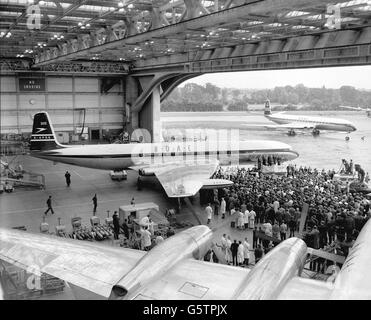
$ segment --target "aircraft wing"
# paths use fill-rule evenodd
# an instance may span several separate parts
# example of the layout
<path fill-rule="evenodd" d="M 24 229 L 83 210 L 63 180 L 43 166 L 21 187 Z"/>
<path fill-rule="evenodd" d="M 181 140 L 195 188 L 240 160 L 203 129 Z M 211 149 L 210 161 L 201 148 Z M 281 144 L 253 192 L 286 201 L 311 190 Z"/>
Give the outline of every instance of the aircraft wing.
<path fill-rule="evenodd" d="M 141 169 L 155 174 L 165 191 L 168 197 L 187 197 L 195 195 L 203 186 L 205 180 L 209 179 L 211 175 L 215 172 L 219 163 L 217 160 L 211 160 L 196 163 L 192 162 L 181 162 L 167 163 L 162 165 L 158 165 L 142 167 L 133 167 L 132 169 L 140 170 Z"/>
<path fill-rule="evenodd" d="M 320 280 L 316 280 L 298 277 L 293 277 L 283 289 L 279 295 L 277 299 L 280 300 L 329 300 L 333 290 L 333 284 L 330 282 L 325 282 Z"/>
<path fill-rule="evenodd" d="M 54 236 L 30 233 L 22 231 L 0 229 L 0 259 L 35 274 L 46 273 L 105 297 L 109 297 L 113 286 L 147 253 L 143 251 L 112 247 L 76 240 L 61 238 Z M 130 298 L 146 299 L 230 299 L 249 271 L 248 269 L 190 259 L 186 259 L 178 263 L 162 276 L 135 292 L 135 296 Z"/>
<path fill-rule="evenodd" d="M 169 299 L 169 297 L 174 300 L 192 300 L 199 299 L 212 300 L 216 299 L 221 300 L 233 299 L 236 290 L 243 282 L 250 270 L 246 268 L 239 268 L 227 265 L 190 259 L 187 259 L 176 265 L 160 278 L 144 287 L 131 298 L 138 299 Z"/>
<path fill-rule="evenodd" d="M 246 268 L 236 267 L 186 258 L 177 262 L 167 270 L 135 290 L 125 298 L 130 299 L 217 299 L 221 300 L 228 299 L 245 298 L 246 294 L 249 299 L 262 299 L 271 297 L 281 299 L 329 299 L 334 289 L 334 283 L 297 277 L 288 278 L 289 274 L 296 270 L 299 256 L 306 253 L 304 245 L 297 246 L 299 239 L 292 238 L 282 243 L 262 259 L 251 271 Z M 93 292 L 104 297 L 109 297 L 112 292 L 113 287 L 117 285 L 147 253 L 143 251 L 111 247 L 82 241 L 60 238 L 54 236 L 30 233 L 22 231 L 0 229 L 0 259 L 15 265 L 35 274 L 46 273 Z M 277 288 L 279 292 L 276 297 Z"/>
<path fill-rule="evenodd" d="M 109 297 L 113 286 L 130 270 L 145 253 L 144 251 L 111 247 L 83 241 L 62 238 L 54 236 L 30 233 L 22 231 L 12 230 L 0 229 L 0 259 L 26 270 L 31 273 L 37 274 L 46 273 L 61 279 L 105 297 Z"/>

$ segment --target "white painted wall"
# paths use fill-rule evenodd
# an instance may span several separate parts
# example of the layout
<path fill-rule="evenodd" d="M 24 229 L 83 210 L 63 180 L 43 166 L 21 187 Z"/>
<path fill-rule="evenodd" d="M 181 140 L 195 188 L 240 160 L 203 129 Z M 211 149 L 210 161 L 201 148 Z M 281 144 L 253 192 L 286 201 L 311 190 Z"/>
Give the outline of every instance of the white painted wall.
<path fill-rule="evenodd" d="M 68 131 L 73 132 L 75 127 L 81 125 L 81 113 L 75 109 L 82 108 L 86 108 L 86 113 L 85 126 L 88 127 L 106 129 L 118 129 L 122 128 L 123 118 L 123 94 L 121 85 L 115 85 L 108 94 L 101 95 L 100 90 L 100 82 L 99 78 L 89 77 L 56 76 L 46 75 L 46 92 L 17 92 L 17 80 L 16 75 L 13 76 L 0 76 L 0 84 L 1 94 L 0 101 L 1 123 L 1 133 L 15 132 L 22 133 L 29 133 L 32 129 L 32 117 L 35 112 L 47 110 L 57 131 Z"/>

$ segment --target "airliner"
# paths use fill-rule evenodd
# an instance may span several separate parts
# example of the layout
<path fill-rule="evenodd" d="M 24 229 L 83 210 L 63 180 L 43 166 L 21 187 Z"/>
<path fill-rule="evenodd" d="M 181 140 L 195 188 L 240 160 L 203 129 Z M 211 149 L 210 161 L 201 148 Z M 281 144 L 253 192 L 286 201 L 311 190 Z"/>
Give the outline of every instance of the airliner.
<path fill-rule="evenodd" d="M 191 299 L 204 300 L 312 300 L 371 299 L 371 275 L 370 271 L 371 251 L 371 219 L 362 228 L 346 259 L 336 255 L 342 267 L 328 282 L 301 277 L 308 255 L 316 256 L 318 251 L 307 247 L 304 240 L 294 237 L 283 241 L 262 258 L 252 269 L 202 261 L 207 251 L 213 247 L 213 232 L 208 226 L 198 225 L 173 235 L 147 252 L 143 251 L 116 247 L 41 234 L 0 228 L 0 259 L 35 274 L 46 273 L 68 282 L 72 290 L 83 289 L 95 294 L 101 299 L 124 300 L 187 300 Z M 329 261 L 328 252 L 322 252 Z"/>
<path fill-rule="evenodd" d="M 261 156 L 274 156 L 283 162 L 297 158 L 299 154 L 290 146 L 282 142 L 253 140 L 247 141 L 230 141 L 186 142 L 153 143 L 107 144 L 70 146 L 60 144 L 57 140 L 48 113 L 40 112 L 34 115 L 33 128 L 30 143 L 31 156 L 52 161 L 84 167 L 107 170 L 117 170 L 130 169 L 138 171 L 140 175 L 155 175 L 161 183 L 169 197 L 187 197 L 196 194 L 201 187 L 215 186 L 215 180 L 209 179 L 219 165 L 242 164 L 256 161 Z M 230 182 L 221 180 L 217 183 L 222 184 Z"/>
<path fill-rule="evenodd" d="M 285 112 L 272 113 L 271 110 L 270 102 L 268 98 L 265 104 L 264 115 L 269 120 L 278 124 L 278 126 L 264 126 L 269 128 L 289 130 L 289 135 L 295 135 L 295 129 L 306 130 L 312 130 L 313 135 L 318 135 L 321 130 L 338 131 L 350 133 L 356 130 L 355 125 L 348 120 L 331 118 L 309 116 L 295 115 L 286 114 Z"/>
<path fill-rule="evenodd" d="M 367 116 L 370 117 L 371 117 L 371 109 L 367 107 L 368 108 L 355 107 L 345 106 L 341 106 L 339 107 L 344 108 L 357 111 L 365 111 Z"/>

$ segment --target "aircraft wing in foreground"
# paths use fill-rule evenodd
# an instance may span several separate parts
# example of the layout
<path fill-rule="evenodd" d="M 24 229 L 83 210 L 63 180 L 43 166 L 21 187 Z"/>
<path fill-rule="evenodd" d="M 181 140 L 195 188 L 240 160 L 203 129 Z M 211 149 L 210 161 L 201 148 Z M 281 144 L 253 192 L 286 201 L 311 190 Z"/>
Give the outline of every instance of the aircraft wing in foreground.
<path fill-rule="evenodd" d="M 96 244 L 20 231 L 0 229 L 0 259 L 33 272 L 44 272 L 110 299 L 325 299 L 371 299 L 371 276 L 368 271 L 370 260 L 369 246 L 371 242 L 370 230 L 371 224 L 369 220 L 359 235 L 335 282 L 325 282 L 300 277 L 308 252 L 307 247 L 302 239 L 292 238 L 285 240 L 263 257 L 251 271 L 243 268 L 201 261 L 207 251 L 211 247 L 212 231 L 206 226 L 196 226 L 172 236 L 146 253 L 142 251 L 104 246 Z"/>

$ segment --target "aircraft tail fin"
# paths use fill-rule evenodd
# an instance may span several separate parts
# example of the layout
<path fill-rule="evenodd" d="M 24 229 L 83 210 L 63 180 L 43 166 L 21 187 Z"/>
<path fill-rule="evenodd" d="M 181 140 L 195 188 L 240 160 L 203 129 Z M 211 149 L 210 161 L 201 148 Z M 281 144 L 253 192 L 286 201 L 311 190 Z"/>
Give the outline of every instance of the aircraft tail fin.
<path fill-rule="evenodd" d="M 265 116 L 270 115 L 272 114 L 271 109 L 270 102 L 268 98 L 265 103 L 264 114 Z"/>
<path fill-rule="evenodd" d="M 30 151 L 41 151 L 55 149 L 63 147 L 62 145 L 58 143 L 51 121 L 47 112 L 39 112 L 34 115 L 32 133 L 30 143 Z"/>

